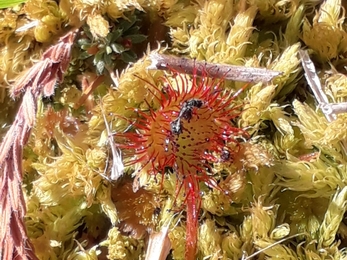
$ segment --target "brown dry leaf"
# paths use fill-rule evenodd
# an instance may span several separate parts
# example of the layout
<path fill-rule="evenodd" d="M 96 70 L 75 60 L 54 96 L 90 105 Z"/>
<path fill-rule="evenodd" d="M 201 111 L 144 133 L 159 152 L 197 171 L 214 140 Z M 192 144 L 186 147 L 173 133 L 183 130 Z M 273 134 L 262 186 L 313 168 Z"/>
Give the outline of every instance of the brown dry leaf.
<path fill-rule="evenodd" d="M 118 211 L 118 214 L 121 221 L 121 225 L 120 229 L 124 233 L 130 234 L 133 238 L 140 239 L 146 234 L 147 230 L 152 228 L 153 222 L 153 215 L 156 209 L 155 200 L 153 194 L 148 191 L 141 189 L 135 193 L 133 192 L 131 180 L 125 183 L 120 185 L 112 191 L 111 197 Z"/>

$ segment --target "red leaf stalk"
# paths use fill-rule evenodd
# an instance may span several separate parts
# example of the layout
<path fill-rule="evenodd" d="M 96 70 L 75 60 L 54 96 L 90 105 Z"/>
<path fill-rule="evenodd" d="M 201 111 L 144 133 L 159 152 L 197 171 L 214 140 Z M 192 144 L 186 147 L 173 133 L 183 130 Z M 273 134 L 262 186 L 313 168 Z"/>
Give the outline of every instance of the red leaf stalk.
<path fill-rule="evenodd" d="M 185 190 L 189 190 L 186 198 L 187 216 L 186 233 L 186 238 L 187 244 L 186 242 L 185 259 L 196 259 L 197 243 L 198 223 L 198 217 L 200 209 L 201 203 L 201 197 L 199 193 L 198 181 L 193 176 L 189 176 L 184 180 L 185 184 Z"/>

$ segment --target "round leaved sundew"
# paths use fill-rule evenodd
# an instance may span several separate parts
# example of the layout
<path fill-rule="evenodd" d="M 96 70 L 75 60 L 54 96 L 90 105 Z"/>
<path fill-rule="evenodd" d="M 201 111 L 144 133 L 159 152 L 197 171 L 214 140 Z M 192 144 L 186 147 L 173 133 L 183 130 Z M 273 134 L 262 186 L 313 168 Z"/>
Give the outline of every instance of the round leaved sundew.
<path fill-rule="evenodd" d="M 177 192 L 184 192 L 187 215 L 186 252 L 186 259 L 195 259 L 198 227 L 198 219 L 201 202 L 199 183 L 204 182 L 212 187 L 216 187 L 216 183 L 210 173 L 212 163 L 228 160 L 232 160 L 233 156 L 237 151 L 237 137 L 247 135 L 244 131 L 233 124 L 232 120 L 241 113 L 233 103 L 239 92 L 233 95 L 223 88 L 224 79 L 211 79 L 205 76 L 199 77 L 195 74 L 191 77 L 178 73 L 174 80 L 165 79 L 163 90 L 153 86 L 153 94 L 160 103 L 160 107 L 156 110 L 140 111 L 138 120 L 134 125 L 135 131 L 121 134 L 120 137 L 124 138 L 124 142 L 120 146 L 124 151 L 125 156 L 133 158 L 129 164 L 137 164 L 139 171 L 149 174 L 163 174 L 168 167 L 172 169 L 178 177 Z M 230 143 L 235 144 L 236 150 L 231 149 Z"/>

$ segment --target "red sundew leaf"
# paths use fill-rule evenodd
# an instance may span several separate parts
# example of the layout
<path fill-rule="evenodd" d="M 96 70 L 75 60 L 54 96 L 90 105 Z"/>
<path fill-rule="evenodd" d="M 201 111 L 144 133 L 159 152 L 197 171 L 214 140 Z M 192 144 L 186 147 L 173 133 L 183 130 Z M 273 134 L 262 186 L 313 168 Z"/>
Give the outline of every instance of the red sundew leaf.
<path fill-rule="evenodd" d="M 199 183 L 204 182 L 214 188 L 219 188 L 214 178 L 210 175 L 212 163 L 224 160 L 232 162 L 234 154 L 230 151 L 227 158 L 224 151 L 229 151 L 227 144 L 233 143 L 238 144 L 237 137 L 242 136 L 247 136 L 244 131 L 233 124 L 232 119 L 236 118 L 241 112 L 232 106 L 237 95 L 231 95 L 222 88 L 223 79 L 210 79 L 203 77 L 199 80 L 194 74 L 192 83 L 184 74 L 177 74 L 175 81 L 180 87 L 180 91 L 170 84 L 170 80 L 165 81 L 165 93 L 153 86 L 151 93 L 160 101 L 160 108 L 156 110 L 139 111 L 139 120 L 133 124 L 136 132 L 129 132 L 118 135 L 124 140 L 120 146 L 123 150 L 124 156 L 131 158 L 128 164 L 137 164 L 136 176 L 134 182 L 134 190 L 139 188 L 142 174 L 154 175 L 159 174 L 164 174 L 167 167 L 172 168 L 177 175 L 176 196 L 183 192 L 187 198 L 184 202 L 187 212 L 187 229 L 186 259 L 194 259 L 197 246 L 197 224 L 201 201 Z"/>

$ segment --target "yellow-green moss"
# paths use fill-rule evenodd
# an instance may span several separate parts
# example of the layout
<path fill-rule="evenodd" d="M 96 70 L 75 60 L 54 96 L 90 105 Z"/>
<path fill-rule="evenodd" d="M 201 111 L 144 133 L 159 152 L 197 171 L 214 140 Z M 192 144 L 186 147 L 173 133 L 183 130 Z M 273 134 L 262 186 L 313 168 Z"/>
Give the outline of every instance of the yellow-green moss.
<path fill-rule="evenodd" d="M 251 83 L 235 101 L 244 109 L 235 122 L 251 135 L 241 142 L 233 162 L 217 162 L 211 165 L 211 172 L 217 179 L 220 189 L 212 188 L 201 182 L 202 209 L 199 218 L 199 238 L 197 255 L 199 259 L 240 259 L 248 255 L 259 254 L 259 258 L 288 259 L 343 259 L 347 252 L 340 246 L 346 243 L 344 217 L 346 210 L 346 153 L 340 143 L 347 138 L 345 114 L 338 115 L 336 120 L 329 123 L 317 106 L 304 78 L 298 53 L 299 49 L 309 49 L 329 101 L 339 103 L 347 101 L 346 59 L 347 47 L 346 16 L 340 0 L 314 1 L 303 0 L 287 1 L 266 0 L 236 1 L 223 0 L 175 1 L 131 1 L 75 0 L 49 1 L 29 0 L 24 4 L 0 11 L 0 110 L 8 115 L 16 113 L 15 106 L 5 98 L 18 75 L 27 71 L 41 56 L 44 50 L 73 27 L 80 27 L 84 34 L 92 43 L 104 41 L 122 21 L 129 21 L 129 15 L 134 15 L 140 22 L 133 24 L 133 33 L 149 35 L 152 28 L 141 28 L 141 24 L 155 16 L 167 27 L 168 35 L 157 34 L 157 49 L 153 48 L 153 41 L 130 45 L 129 50 L 138 55 L 134 64 L 127 64 L 125 55 L 122 63 L 114 63 L 120 76 L 112 75 L 110 67 L 102 71 L 103 81 L 91 90 L 87 89 L 100 74 L 93 56 L 93 49 L 81 44 L 74 47 L 71 66 L 62 85 L 56 88 L 57 95 L 39 102 L 35 128 L 24 152 L 23 165 L 25 173 L 23 186 L 27 208 L 26 224 L 29 236 L 39 259 L 144 259 L 148 234 L 135 238 L 126 234 L 136 232 L 136 224 L 143 225 L 142 229 L 159 230 L 163 226 L 171 222 L 169 234 L 172 246 L 171 258 L 184 259 L 186 216 L 182 204 L 186 203 L 184 194 L 176 195 L 180 181 L 170 168 L 165 176 L 148 176 L 146 172 L 136 178 L 134 188 L 142 188 L 151 194 L 146 202 L 140 204 L 141 195 L 134 194 L 133 208 L 142 207 L 153 210 L 152 218 L 137 215 L 134 226 L 122 219 L 124 207 L 113 199 L 128 195 L 120 186 L 124 180 L 131 181 L 135 166 L 126 164 L 132 158 L 122 158 L 126 166 L 124 176 L 119 182 L 111 183 L 108 178 L 113 161 L 103 115 L 113 132 L 136 131 L 137 110 L 158 109 L 161 97 L 153 97 L 154 88 L 165 90 L 165 84 L 160 78 L 166 76 L 174 88 L 181 89 L 182 83 L 171 73 L 145 69 L 151 63 L 147 55 L 153 50 L 210 62 L 264 67 L 284 73 L 269 83 Z M 121 46 L 96 46 L 114 53 L 126 45 L 128 39 L 122 39 Z M 1 119 L 2 134 L 13 118 L 5 117 Z M 238 90 L 242 84 L 226 82 L 226 88 L 232 91 Z M 33 27 L 22 28 L 33 21 Z"/>

